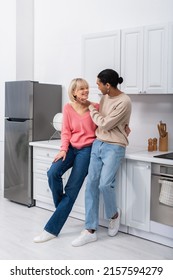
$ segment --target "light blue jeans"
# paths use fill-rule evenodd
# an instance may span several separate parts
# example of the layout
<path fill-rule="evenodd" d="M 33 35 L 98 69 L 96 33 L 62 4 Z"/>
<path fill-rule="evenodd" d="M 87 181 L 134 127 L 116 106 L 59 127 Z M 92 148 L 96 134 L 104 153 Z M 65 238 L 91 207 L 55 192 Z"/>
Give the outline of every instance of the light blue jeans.
<path fill-rule="evenodd" d="M 47 173 L 48 177 L 49 186 L 52 192 L 53 199 L 55 207 L 56 208 L 49 220 L 45 226 L 44 229 L 48 232 L 56 236 L 59 234 L 71 211 L 86 176 L 88 172 L 88 168 L 90 160 L 91 146 L 85 147 L 81 149 L 77 149 L 71 146 L 70 146 L 64 161 L 61 159 L 56 162 L 53 162 L 50 168 Z M 67 182 L 65 186 L 63 186 L 63 182 L 62 177 L 65 172 L 72 167 L 70 175 Z"/>
<path fill-rule="evenodd" d="M 99 213 L 99 193 L 102 192 L 104 201 L 105 211 L 107 219 L 111 218 L 115 215 L 117 211 L 115 190 L 116 188 L 116 178 L 117 172 L 123 159 L 125 155 L 125 147 L 115 144 L 109 144 L 96 139 L 93 144 L 92 148 L 89 168 L 85 193 L 85 229 L 97 229 L 98 225 Z"/>

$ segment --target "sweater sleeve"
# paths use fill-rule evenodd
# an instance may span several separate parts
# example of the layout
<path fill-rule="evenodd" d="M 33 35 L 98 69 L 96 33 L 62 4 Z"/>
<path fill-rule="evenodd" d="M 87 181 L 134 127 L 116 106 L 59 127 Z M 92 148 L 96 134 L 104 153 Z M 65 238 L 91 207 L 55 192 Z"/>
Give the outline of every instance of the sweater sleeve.
<path fill-rule="evenodd" d="M 89 108 L 91 117 L 95 124 L 103 129 L 108 130 L 109 130 L 121 124 L 123 118 L 124 120 L 124 116 L 127 112 L 127 115 L 131 109 L 128 104 L 130 103 L 126 102 L 120 102 L 119 105 L 114 108 L 114 110 L 112 110 L 111 114 L 108 115 L 104 117 L 95 109 L 93 105 L 90 105 Z"/>
<path fill-rule="evenodd" d="M 71 137 L 70 120 L 67 108 L 67 106 L 64 106 L 63 113 L 63 119 L 61 135 L 61 142 L 62 140 L 61 150 L 66 151 L 67 153 L 69 145 Z"/>

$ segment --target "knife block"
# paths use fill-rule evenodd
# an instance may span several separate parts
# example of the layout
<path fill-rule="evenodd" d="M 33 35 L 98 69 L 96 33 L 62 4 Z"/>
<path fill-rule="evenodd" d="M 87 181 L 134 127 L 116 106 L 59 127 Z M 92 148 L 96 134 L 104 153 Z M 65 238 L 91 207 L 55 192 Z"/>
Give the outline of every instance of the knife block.
<path fill-rule="evenodd" d="M 168 151 L 168 134 L 167 132 L 165 137 L 160 137 L 159 140 L 159 151 Z"/>

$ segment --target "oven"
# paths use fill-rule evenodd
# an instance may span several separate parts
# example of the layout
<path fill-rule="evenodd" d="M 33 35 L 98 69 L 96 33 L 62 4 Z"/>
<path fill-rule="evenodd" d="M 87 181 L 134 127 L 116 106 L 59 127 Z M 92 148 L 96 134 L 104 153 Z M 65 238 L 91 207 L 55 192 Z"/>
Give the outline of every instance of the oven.
<path fill-rule="evenodd" d="M 159 164 L 153 163 L 152 166 L 151 188 L 151 201 L 150 216 L 150 220 L 156 222 L 160 224 L 165 225 L 172 227 L 173 227 L 173 165 L 169 165 Z"/>

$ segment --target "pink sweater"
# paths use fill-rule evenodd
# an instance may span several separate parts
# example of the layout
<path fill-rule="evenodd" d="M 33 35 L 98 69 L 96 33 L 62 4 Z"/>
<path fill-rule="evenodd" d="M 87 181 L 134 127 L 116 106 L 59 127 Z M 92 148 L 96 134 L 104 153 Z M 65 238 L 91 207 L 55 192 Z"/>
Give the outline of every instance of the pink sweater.
<path fill-rule="evenodd" d="M 92 144 L 95 138 L 95 131 L 97 126 L 93 123 L 92 118 L 91 120 L 90 112 L 88 111 L 82 115 L 82 116 L 77 113 L 72 106 L 69 103 L 64 106 L 63 111 L 63 122 L 62 126 L 61 139 L 62 143 L 61 150 L 67 151 L 70 143 L 73 147 L 74 147 L 78 149 L 82 148 L 91 144 Z M 96 104 L 95 107 L 98 111 L 99 105 L 100 104 Z"/>

